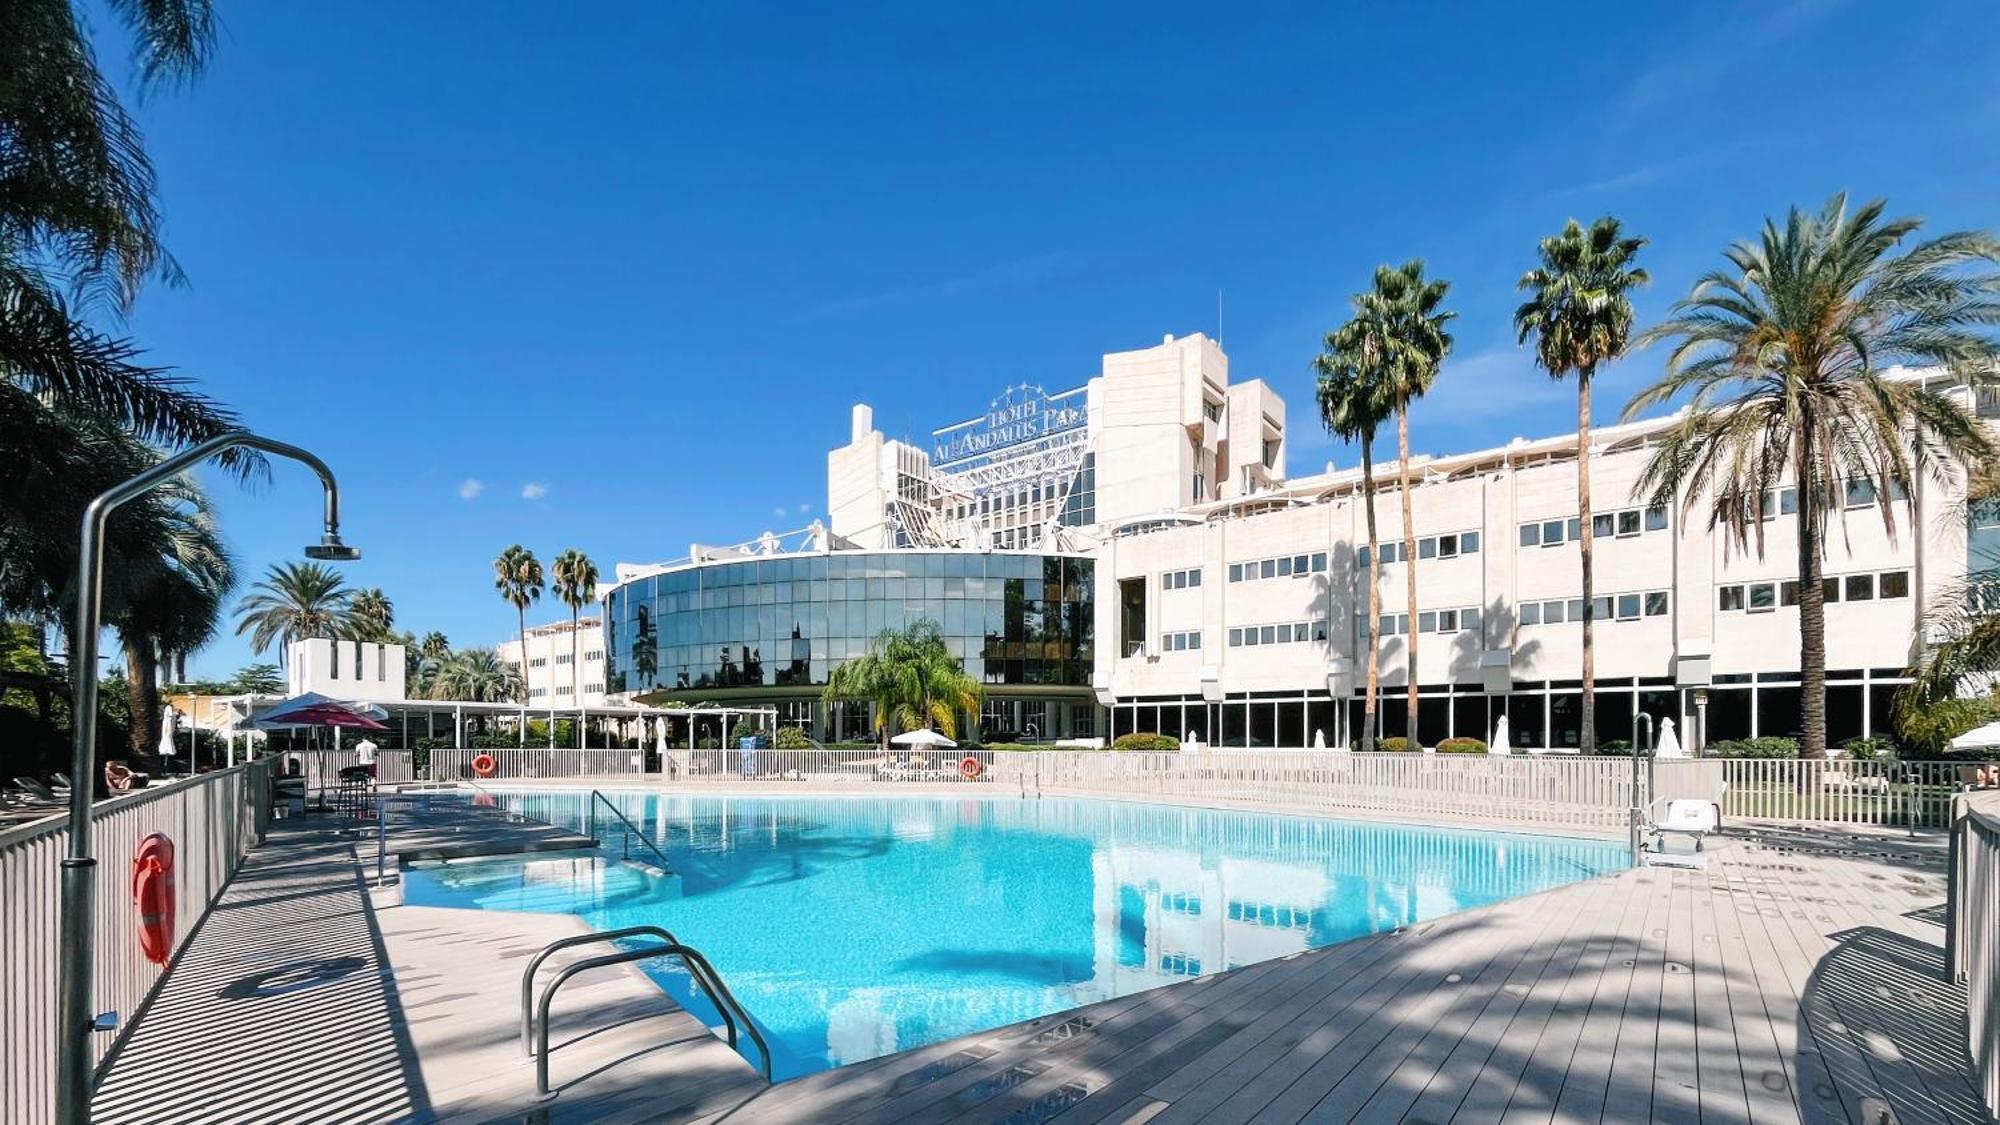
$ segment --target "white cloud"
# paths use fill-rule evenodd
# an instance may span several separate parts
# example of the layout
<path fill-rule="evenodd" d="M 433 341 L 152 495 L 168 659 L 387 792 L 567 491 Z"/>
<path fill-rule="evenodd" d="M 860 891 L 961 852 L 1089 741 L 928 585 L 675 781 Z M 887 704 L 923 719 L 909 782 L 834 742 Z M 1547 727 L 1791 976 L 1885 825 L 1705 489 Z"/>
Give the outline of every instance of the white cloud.
<path fill-rule="evenodd" d="M 1079 263 L 1070 252 L 1060 250 L 1031 257 L 1007 261 L 960 275 L 893 289 L 857 295 L 821 303 L 808 311 L 809 316 L 830 316 L 930 300 L 952 298 L 989 291 L 1030 287 L 1075 270 Z"/>
<path fill-rule="evenodd" d="M 783 506 L 777 506 L 773 508 L 773 517 L 784 518 L 787 514 L 787 509 Z"/>
<path fill-rule="evenodd" d="M 523 485 L 520 494 L 522 499 L 532 501 L 539 500 L 545 497 L 549 490 L 549 486 L 543 482 L 531 482 Z"/>
<path fill-rule="evenodd" d="M 485 484 L 477 478 L 467 478 L 457 487 L 457 494 L 461 500 L 470 501 L 480 496 L 485 491 Z"/>
<path fill-rule="evenodd" d="M 812 510 L 812 504 L 808 502 L 803 502 L 797 505 L 796 510 L 799 514 L 809 514 Z"/>

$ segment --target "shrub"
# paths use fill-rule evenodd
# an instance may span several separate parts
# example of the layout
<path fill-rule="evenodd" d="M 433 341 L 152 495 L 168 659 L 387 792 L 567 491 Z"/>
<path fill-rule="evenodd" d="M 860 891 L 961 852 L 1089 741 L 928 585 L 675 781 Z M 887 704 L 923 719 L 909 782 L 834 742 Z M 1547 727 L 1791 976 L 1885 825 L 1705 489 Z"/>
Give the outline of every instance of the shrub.
<path fill-rule="evenodd" d="M 1796 740 L 1784 737 L 1765 736 L 1756 738 L 1728 740 L 1722 740 L 1708 745 L 1702 752 L 1704 757 L 1777 759 L 1798 757 L 1799 749 Z"/>
<path fill-rule="evenodd" d="M 1631 740 L 1621 739 L 1613 739 L 1597 743 L 1594 750 L 1595 755 L 1606 756 L 1630 756 L 1635 752 Z"/>
<path fill-rule="evenodd" d="M 1135 732 L 1119 736 L 1112 744 L 1112 749 L 1122 751 L 1152 751 L 1156 752 L 1177 751 L 1181 748 L 1179 740 L 1171 736 L 1158 734 Z"/>
<path fill-rule="evenodd" d="M 1861 761 L 1895 761 L 1898 757 L 1896 745 L 1888 739 L 1876 737 L 1856 737 L 1844 743 L 1841 748 L 1849 759 Z"/>
<path fill-rule="evenodd" d="M 1467 737 L 1454 737 L 1441 740 L 1435 748 L 1438 753 L 1475 754 L 1487 754 L 1488 748 L 1485 742 L 1479 739 Z"/>
<path fill-rule="evenodd" d="M 1414 748 L 1409 739 L 1399 736 L 1394 736 L 1380 739 L 1377 744 L 1378 750 L 1384 752 L 1409 752 Z"/>
<path fill-rule="evenodd" d="M 733 749 L 742 745 L 743 740 L 750 739 L 757 740 L 756 745 L 761 746 L 765 745 L 765 736 L 761 729 L 747 720 L 739 720 L 731 729 L 727 745 Z"/>
<path fill-rule="evenodd" d="M 777 730 L 774 741 L 775 748 L 781 750 L 803 750 L 811 748 L 812 744 L 811 740 L 804 730 L 795 726 L 782 726 Z"/>

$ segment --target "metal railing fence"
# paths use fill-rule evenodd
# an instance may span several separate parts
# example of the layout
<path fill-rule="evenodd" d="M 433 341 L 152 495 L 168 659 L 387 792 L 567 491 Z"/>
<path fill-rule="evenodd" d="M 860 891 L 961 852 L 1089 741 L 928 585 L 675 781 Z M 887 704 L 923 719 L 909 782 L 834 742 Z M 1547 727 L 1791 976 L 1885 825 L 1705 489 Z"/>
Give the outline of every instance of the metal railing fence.
<path fill-rule="evenodd" d="M 172 948 L 176 956 L 239 866 L 245 853 L 262 838 L 271 813 L 271 758 L 98 802 L 93 808 L 93 850 L 99 862 L 95 906 L 97 939 L 91 1011 L 119 1013 L 120 1035 L 100 1034 L 92 1042 L 95 1060 L 100 1064 L 167 970 L 146 960 L 137 947 L 138 911 L 132 892 L 131 863 L 139 842 L 153 832 L 165 833 L 175 845 L 176 914 Z M 57 1048 L 55 1011 L 59 973 L 60 862 L 67 848 L 67 817 L 57 817 L 0 830 L 0 1045 L 0 1119 L 15 1125 L 37 1125 L 54 1120 Z"/>

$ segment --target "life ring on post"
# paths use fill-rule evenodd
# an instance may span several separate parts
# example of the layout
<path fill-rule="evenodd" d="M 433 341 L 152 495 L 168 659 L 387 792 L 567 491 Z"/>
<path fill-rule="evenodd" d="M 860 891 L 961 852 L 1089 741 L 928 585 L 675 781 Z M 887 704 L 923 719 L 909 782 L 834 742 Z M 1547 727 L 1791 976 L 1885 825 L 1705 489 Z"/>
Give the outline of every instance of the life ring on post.
<path fill-rule="evenodd" d="M 173 843 L 165 834 L 154 833 L 142 838 L 134 857 L 133 893 L 138 921 L 138 941 L 141 954 L 152 963 L 164 966 L 172 955 L 176 928 L 176 899 Z"/>
<path fill-rule="evenodd" d="M 975 756 L 967 755 L 961 759 L 958 765 L 959 772 L 962 778 L 969 781 L 978 779 L 983 771 L 983 766 Z"/>
<path fill-rule="evenodd" d="M 472 760 L 471 767 L 475 775 L 482 778 L 491 778 L 497 773 L 497 766 L 494 758 L 489 754 L 481 753 Z"/>

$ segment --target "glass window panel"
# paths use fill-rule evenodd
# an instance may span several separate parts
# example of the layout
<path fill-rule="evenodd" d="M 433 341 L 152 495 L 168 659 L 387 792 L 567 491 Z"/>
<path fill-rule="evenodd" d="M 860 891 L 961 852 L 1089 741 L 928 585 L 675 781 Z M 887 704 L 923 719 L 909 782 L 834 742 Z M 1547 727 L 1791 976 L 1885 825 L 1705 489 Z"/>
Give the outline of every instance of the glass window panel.
<path fill-rule="evenodd" d="M 1432 559 L 1438 556 L 1438 540 L 1433 537 L 1427 537 L 1419 541 L 1418 550 L 1420 559 Z"/>
<path fill-rule="evenodd" d="M 1267 625 L 1262 627 L 1262 643 L 1267 645 L 1276 643 L 1276 627 L 1272 625 Z"/>
<path fill-rule="evenodd" d="M 1459 625 L 1462 630 L 1471 631 L 1478 630 L 1482 623 L 1482 611 L 1478 608 L 1468 608 L 1461 611 Z"/>
<path fill-rule="evenodd" d="M 1639 534 L 1641 530 L 1641 512 L 1635 509 L 1619 512 L 1617 516 L 1618 529 L 1617 534 L 1621 536 L 1626 536 Z"/>
<path fill-rule="evenodd" d="M 1718 588 L 1718 608 L 1723 611 L 1732 611 L 1744 609 L 1744 591 L 1741 585 L 1730 585 Z"/>
<path fill-rule="evenodd" d="M 1669 612 L 1669 594 L 1664 591 L 1654 591 L 1644 595 L 1645 604 L 1644 612 L 1647 617 L 1664 616 Z"/>
<path fill-rule="evenodd" d="M 1520 625 L 1537 625 L 1541 623 L 1540 603 L 1529 602 L 1521 605 L 1519 611 Z"/>
<path fill-rule="evenodd" d="M 1242 581 L 1242 564 L 1238 563 L 1233 563 L 1229 565 L 1228 580 L 1231 582 L 1238 582 Z"/>
<path fill-rule="evenodd" d="M 1909 571 L 1891 571 L 1880 574 L 1879 596 L 1884 599 L 1895 599 L 1907 597 L 1909 593 Z"/>
<path fill-rule="evenodd" d="M 1874 592 L 1874 574 L 1858 574 L 1845 577 L 1844 598 L 1848 602 L 1873 600 Z"/>
<path fill-rule="evenodd" d="M 1438 616 L 1435 611 L 1422 611 L 1418 616 L 1418 632 L 1423 633 L 1437 632 Z"/>
<path fill-rule="evenodd" d="M 1751 611 L 1771 610 L 1776 605 L 1776 586 L 1772 583 L 1755 583 L 1747 586 L 1748 606 Z"/>
<path fill-rule="evenodd" d="M 1323 552 L 1313 554 L 1312 559 L 1311 568 L 1314 573 L 1319 573 L 1324 572 L 1327 568 L 1327 554 Z"/>
<path fill-rule="evenodd" d="M 1646 508 L 1644 520 L 1645 531 L 1665 530 L 1668 525 L 1668 510 L 1663 504 Z"/>
<path fill-rule="evenodd" d="M 1277 560 L 1273 559 L 1262 560 L 1260 565 L 1262 578 L 1268 579 L 1276 577 L 1276 564 Z"/>
<path fill-rule="evenodd" d="M 1780 605 L 1787 607 L 1796 606 L 1799 602 L 1799 583 L 1795 580 L 1780 583 Z"/>
<path fill-rule="evenodd" d="M 1617 615 L 1620 620 L 1630 620 L 1640 617 L 1642 600 L 1639 594 L 1624 594 L 1617 596 Z"/>
<path fill-rule="evenodd" d="M 1480 533 L 1475 531 L 1462 533 L 1459 536 L 1459 549 L 1462 554 L 1468 554 L 1477 553 L 1480 548 Z"/>
<path fill-rule="evenodd" d="M 1608 537 L 1613 536 L 1614 524 L 1614 517 L 1610 514 L 1594 514 L 1592 520 L 1593 536 Z"/>
<path fill-rule="evenodd" d="M 1823 578 L 1822 583 L 1822 598 L 1827 603 L 1836 603 L 1840 601 L 1841 585 L 1840 578 Z"/>
<path fill-rule="evenodd" d="M 1581 540 L 1581 530 L 1582 526 L 1580 517 L 1569 519 L 1566 523 L 1567 538 L 1572 541 Z"/>
<path fill-rule="evenodd" d="M 1580 598 L 1567 600 L 1567 620 L 1574 622 L 1582 622 L 1584 614 L 1584 601 Z"/>
<path fill-rule="evenodd" d="M 1520 546 L 1527 547 L 1538 546 L 1540 542 L 1540 528 L 1534 524 L 1525 524 L 1520 527 Z"/>
<path fill-rule="evenodd" d="M 1559 544 L 1564 541 L 1564 524 L 1562 520 L 1546 521 L 1541 526 L 1541 544 L 1545 547 Z"/>

